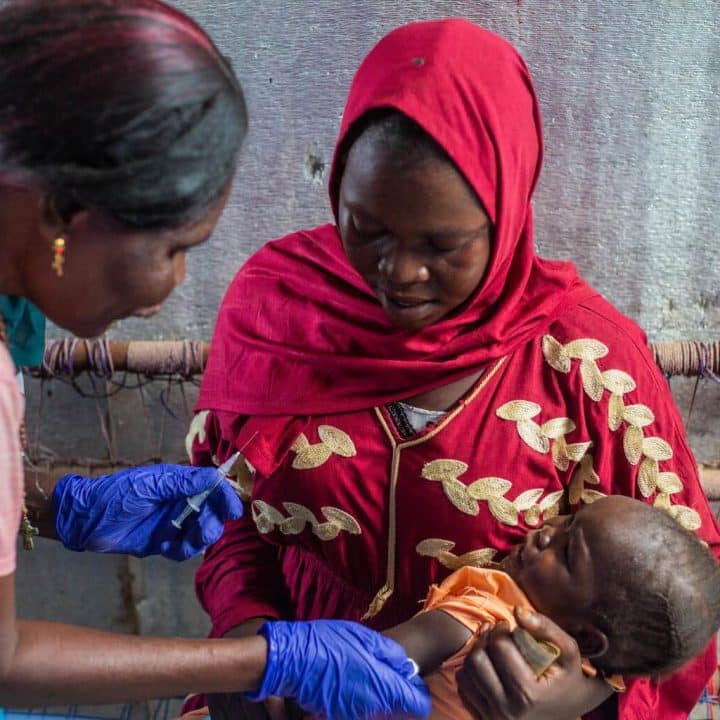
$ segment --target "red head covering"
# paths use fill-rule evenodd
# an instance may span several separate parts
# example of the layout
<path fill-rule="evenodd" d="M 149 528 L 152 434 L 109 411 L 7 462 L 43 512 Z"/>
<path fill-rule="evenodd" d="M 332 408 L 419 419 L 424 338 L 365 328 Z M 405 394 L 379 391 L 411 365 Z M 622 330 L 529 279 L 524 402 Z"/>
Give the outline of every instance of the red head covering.
<path fill-rule="evenodd" d="M 412 396 L 465 377 L 542 333 L 568 308 L 593 292 L 578 276 L 572 264 L 545 261 L 534 256 L 531 198 L 541 167 L 542 139 L 539 109 L 526 65 L 512 46 L 499 37 L 461 19 L 413 23 L 394 30 L 379 42 L 360 66 L 350 90 L 330 178 L 330 198 L 336 213 L 345 137 L 370 109 L 394 108 L 414 120 L 441 145 L 477 193 L 494 226 L 492 258 L 481 286 L 462 309 L 417 332 L 395 328 L 369 288 L 347 261 L 335 225 L 294 234 L 265 246 L 246 263 L 230 286 L 221 308 L 198 406 L 248 415 L 304 415 L 354 410 Z"/>

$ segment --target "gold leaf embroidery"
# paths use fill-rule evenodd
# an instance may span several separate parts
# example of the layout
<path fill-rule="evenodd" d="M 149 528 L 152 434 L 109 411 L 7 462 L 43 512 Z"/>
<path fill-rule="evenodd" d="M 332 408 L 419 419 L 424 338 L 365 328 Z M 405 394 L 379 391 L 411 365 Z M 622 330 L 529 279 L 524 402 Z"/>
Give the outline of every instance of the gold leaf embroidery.
<path fill-rule="evenodd" d="M 185 447 L 188 458 L 192 461 L 192 447 L 196 438 L 201 445 L 206 439 L 206 422 L 210 412 L 208 409 L 195 414 L 188 430 L 185 440 Z"/>
<path fill-rule="evenodd" d="M 672 459 L 673 453 L 671 446 L 663 439 L 659 437 L 648 437 L 643 440 L 642 447 L 642 451 L 644 455 L 655 460 L 660 461 Z"/>
<path fill-rule="evenodd" d="M 488 499 L 488 506 L 492 514 L 499 520 L 507 525 L 514 526 L 518 524 L 518 512 L 513 503 L 504 498 L 492 498 Z"/>
<path fill-rule="evenodd" d="M 551 419 L 542 424 L 541 429 L 542 433 L 548 438 L 556 440 L 575 430 L 576 426 L 572 419 L 565 417 L 561 417 L 559 418 Z"/>
<path fill-rule="evenodd" d="M 627 459 L 630 464 L 635 465 L 639 462 L 642 454 L 643 443 L 644 437 L 641 429 L 634 426 L 629 426 L 626 430 L 624 435 L 623 442 L 624 451 Z"/>
<path fill-rule="evenodd" d="M 254 484 L 253 476 L 255 471 L 242 455 L 239 455 L 235 463 L 227 474 L 229 481 L 241 499 L 245 502 L 249 501 L 252 496 Z"/>
<path fill-rule="evenodd" d="M 559 504 L 565 491 L 559 490 L 548 494 L 540 504 L 540 509 L 545 515 L 554 508 L 559 509 Z"/>
<path fill-rule="evenodd" d="M 626 411 L 622 395 L 613 394 L 610 398 L 608 416 L 608 425 L 610 430 L 614 432 L 621 426 Z"/>
<path fill-rule="evenodd" d="M 533 527 L 539 524 L 543 515 L 546 520 L 553 517 L 559 513 L 559 504 L 563 496 L 563 491 L 555 491 L 547 495 L 544 499 L 540 500 L 543 491 L 542 488 L 528 490 L 522 493 L 516 499 L 513 503 L 518 510 L 525 510 L 524 517 L 526 524 Z"/>
<path fill-rule="evenodd" d="M 581 461 L 592 444 L 591 441 L 580 443 L 567 444 L 564 437 L 559 437 L 552 446 L 552 453 L 554 464 L 559 470 L 564 471 L 568 469 L 570 461 L 577 462 Z"/>
<path fill-rule="evenodd" d="M 332 523 L 336 525 L 340 528 L 351 534 L 361 534 L 361 528 L 357 521 L 352 516 L 341 509 L 329 506 L 325 506 L 321 508 L 321 510 L 324 516 Z"/>
<path fill-rule="evenodd" d="M 589 489 L 585 489 L 582 494 L 582 501 L 586 504 L 591 504 L 596 501 L 607 496 L 603 493 L 595 490 Z"/>
<path fill-rule="evenodd" d="M 541 410 L 540 406 L 534 402 L 523 400 L 513 400 L 497 408 L 496 413 L 502 419 L 513 421 L 518 421 L 529 420 L 539 414 Z"/>
<path fill-rule="evenodd" d="M 594 361 L 607 355 L 609 351 L 608 347 L 599 341 L 591 338 L 582 338 L 571 341 L 564 346 L 565 351 L 569 357 L 586 361 Z"/>
<path fill-rule="evenodd" d="M 289 514 L 303 521 L 303 524 L 308 523 L 312 525 L 318 524 L 316 516 L 309 508 L 300 504 L 291 502 L 283 502 L 283 506 Z"/>
<path fill-rule="evenodd" d="M 555 466 L 562 471 L 566 470 L 572 457 L 568 452 L 565 439 L 565 435 L 575 430 L 576 424 L 571 418 L 563 417 L 553 418 L 540 425 L 530 418 L 537 416 L 541 409 L 536 403 L 524 400 L 516 400 L 504 404 L 495 411 L 500 418 L 516 422 L 517 431 L 522 440 L 530 447 L 540 453 L 547 454 L 552 448 L 552 456 Z M 551 439 L 555 441 L 551 448 Z"/>
<path fill-rule="evenodd" d="M 602 381 L 605 388 L 612 394 L 621 396 L 636 389 L 636 384 L 633 378 L 623 371 L 610 369 L 602 373 Z"/>
<path fill-rule="evenodd" d="M 334 454 L 344 457 L 351 457 L 356 455 L 356 449 L 350 436 L 338 428 L 328 425 L 320 425 L 318 429 L 319 443 L 311 444 L 305 434 L 301 433 L 296 440 L 291 449 L 297 453 L 292 463 L 293 469 L 313 469 L 321 466 Z"/>
<path fill-rule="evenodd" d="M 563 471 L 567 470 L 569 466 L 569 457 L 567 451 L 567 444 L 562 436 L 552 445 L 552 456 L 554 465 L 560 470 Z"/>
<path fill-rule="evenodd" d="M 485 567 L 491 563 L 497 552 L 491 548 L 484 548 L 465 553 L 457 557 L 458 567 L 453 569 L 466 566 L 481 567 Z"/>
<path fill-rule="evenodd" d="M 646 457 L 642 462 L 639 469 L 637 482 L 641 494 L 648 499 L 655 491 L 657 487 L 659 475 L 658 462 L 650 457 Z"/>
<path fill-rule="evenodd" d="M 323 541 L 329 541 L 335 539 L 341 530 L 335 524 L 329 523 L 323 523 L 313 527 L 312 530 L 313 534 Z"/>
<path fill-rule="evenodd" d="M 518 523 L 520 513 L 524 512 L 525 521 L 530 525 L 537 525 L 542 514 L 547 518 L 558 514 L 563 491 L 551 493 L 541 502 L 543 488 L 534 488 L 524 491 L 513 501 L 506 498 L 506 493 L 512 489 L 512 483 L 505 479 L 497 477 L 480 478 L 466 486 L 457 477 L 466 472 L 469 467 L 463 462 L 446 458 L 442 458 L 425 463 L 421 471 L 423 479 L 442 482 L 443 492 L 455 508 L 470 516 L 477 516 L 480 511 L 479 501 L 486 501 L 490 513 L 501 522 L 515 527 Z M 573 444 L 571 452 L 574 456 L 592 444 L 589 442 Z M 560 441 L 565 442 L 561 435 Z"/>
<path fill-rule="evenodd" d="M 570 460 L 576 462 L 580 462 L 592 445 L 592 441 L 588 441 L 580 443 L 566 444 L 566 453 Z"/>
<path fill-rule="evenodd" d="M 479 506 L 476 500 L 469 494 L 468 489 L 463 483 L 458 480 L 443 481 L 442 486 L 445 494 L 454 506 L 461 511 L 467 514 L 475 516 L 479 513 Z"/>
<path fill-rule="evenodd" d="M 512 483 L 504 479 L 496 477 L 485 477 L 477 480 L 468 486 L 467 490 L 472 497 L 479 500 L 487 500 L 496 497 L 501 497 L 512 487 Z"/>
<path fill-rule="evenodd" d="M 356 449 L 352 440 L 348 434 L 338 428 L 328 425 L 320 425 L 318 428 L 318 435 L 325 445 L 329 447 L 332 452 L 343 457 L 352 457 L 356 455 Z"/>
<path fill-rule="evenodd" d="M 290 517 L 286 517 L 279 511 L 264 501 L 256 500 L 252 503 L 253 517 L 259 532 L 265 534 L 271 532 L 276 528 L 284 534 L 293 535 L 301 533 L 309 523 L 313 533 L 322 540 L 331 540 L 337 537 L 342 530 L 352 534 L 361 534 L 361 527 L 353 517 L 341 509 L 332 507 L 322 507 L 321 511 L 327 522 L 319 523 L 314 513 L 307 507 L 297 503 L 289 502 L 283 502 L 283 507 Z"/>
<path fill-rule="evenodd" d="M 294 535 L 300 534 L 305 529 L 306 523 L 304 519 L 300 517 L 292 517 L 284 519 L 278 526 L 278 528 L 283 534 Z"/>
<path fill-rule="evenodd" d="M 535 505 L 526 511 L 524 515 L 524 519 L 526 524 L 531 527 L 535 527 L 540 524 L 541 513 L 540 509 L 538 505 Z"/>
<path fill-rule="evenodd" d="M 519 420 L 517 424 L 518 434 L 532 449 L 545 454 L 550 450 L 550 441 L 544 436 L 540 427 L 534 420 Z"/>
<path fill-rule="evenodd" d="M 654 414 L 649 408 L 641 404 L 636 404 L 634 405 L 626 406 L 623 417 L 628 424 L 637 427 L 644 427 L 654 422 Z"/>
<path fill-rule="evenodd" d="M 671 507 L 670 498 L 670 494 L 665 492 L 659 492 L 657 495 L 653 504 L 655 508 L 656 507 L 663 510 L 669 511 Z"/>
<path fill-rule="evenodd" d="M 464 566 L 485 567 L 491 563 L 497 551 L 491 548 L 473 550 L 458 556 L 450 551 L 456 546 L 453 541 L 432 538 L 421 541 L 416 547 L 416 551 L 419 555 L 436 558 L 444 566 L 452 570 L 456 570 Z"/>
<path fill-rule="evenodd" d="M 305 434 L 301 432 L 291 447 L 296 453 L 301 453 L 305 451 L 310 447 L 310 443 Z"/>
<path fill-rule="evenodd" d="M 672 505 L 669 510 L 672 517 L 682 526 L 690 531 L 694 531 L 700 528 L 701 524 L 701 520 L 699 514 L 693 509 L 689 507 L 681 505 Z"/>
<path fill-rule="evenodd" d="M 555 338 L 549 335 L 544 335 L 542 343 L 542 349 L 544 357 L 550 366 L 557 371 L 564 373 L 569 373 L 571 366 L 571 360 L 564 348 Z"/>
<path fill-rule="evenodd" d="M 468 465 L 461 461 L 450 459 L 439 459 L 426 463 L 423 467 L 421 474 L 424 479 L 443 482 L 451 480 L 455 480 L 461 475 L 467 471 Z"/>
<path fill-rule="evenodd" d="M 434 557 L 441 552 L 449 552 L 455 546 L 455 542 L 436 538 L 428 538 L 418 543 L 416 547 L 416 552 L 420 555 Z"/>
<path fill-rule="evenodd" d="M 529 509 L 533 506 L 537 504 L 541 497 L 543 492 L 542 488 L 538 488 L 534 489 L 530 489 L 523 492 L 515 498 L 514 503 L 515 507 L 520 511 L 524 511 Z"/>
<path fill-rule="evenodd" d="M 355 535 L 361 534 L 361 528 L 355 519 L 350 515 L 344 511 L 330 506 L 325 506 L 320 509 L 327 521 L 328 522 L 313 526 L 313 533 L 321 539 L 326 540 L 334 539 L 342 530 Z"/>
<path fill-rule="evenodd" d="M 599 484 L 600 480 L 594 469 L 592 456 L 585 455 L 575 469 L 570 482 L 569 491 L 569 504 L 574 505 L 581 501 L 585 488 L 585 484 Z"/>
<path fill-rule="evenodd" d="M 285 519 L 283 515 L 272 506 L 260 500 L 255 500 L 252 504 L 252 512 L 254 520 L 259 532 L 265 534 L 271 532 L 276 525 L 280 525 Z"/>
<path fill-rule="evenodd" d="M 654 414 L 647 406 L 640 404 L 625 406 L 623 395 L 637 388 L 633 378 L 623 371 L 615 369 L 602 372 L 595 361 L 605 356 L 608 351 L 607 346 L 597 340 L 585 338 L 574 340 L 564 345 L 548 335 L 543 338 L 543 353 L 546 361 L 557 371 L 567 373 L 571 370 L 571 359 L 579 359 L 583 389 L 592 400 L 601 401 L 605 389 L 609 391 L 608 426 L 612 432 L 620 430 L 623 420 L 628 424 L 623 436 L 623 448 L 629 464 L 636 465 L 644 458 L 638 471 L 638 489 L 646 498 L 657 492 L 654 504 L 667 509 L 684 526 L 694 530 L 700 527 L 700 516 L 691 508 L 670 505 L 670 496 L 683 490 L 683 482 L 674 472 L 660 472 L 659 463 L 672 458 L 673 450 L 669 443 L 660 437 L 645 437 L 642 429 L 655 421 Z M 584 489 L 585 481 L 576 469 L 570 484 L 570 503 L 580 500 L 590 502 L 603 494 Z M 558 468 L 565 469 L 566 461 L 563 456 L 570 455 L 563 439 L 558 438 L 553 448 L 553 460 Z"/>
<path fill-rule="evenodd" d="M 560 509 L 559 504 L 556 504 L 551 506 L 544 511 L 543 514 L 545 520 L 551 519 L 559 514 Z"/>
<path fill-rule="evenodd" d="M 589 360 L 583 359 L 580 364 L 580 372 L 584 389 L 587 395 L 595 401 L 599 401 L 602 397 L 604 389 L 600 370 L 594 360 Z"/>
<path fill-rule="evenodd" d="M 677 474 L 673 472 L 662 472 L 658 474 L 657 482 L 657 486 L 660 491 L 669 495 L 682 491 L 683 485 Z"/>
<path fill-rule="evenodd" d="M 516 426 L 519 434 L 523 441 L 533 449 L 541 453 L 546 454 L 550 448 L 549 440 L 543 434 L 539 425 L 531 420 L 519 420 Z"/>
<path fill-rule="evenodd" d="M 329 458 L 332 454 L 331 449 L 326 446 L 317 444 L 319 445 L 313 445 L 303 453 L 297 455 L 291 466 L 296 469 L 313 469 L 322 466 Z"/>

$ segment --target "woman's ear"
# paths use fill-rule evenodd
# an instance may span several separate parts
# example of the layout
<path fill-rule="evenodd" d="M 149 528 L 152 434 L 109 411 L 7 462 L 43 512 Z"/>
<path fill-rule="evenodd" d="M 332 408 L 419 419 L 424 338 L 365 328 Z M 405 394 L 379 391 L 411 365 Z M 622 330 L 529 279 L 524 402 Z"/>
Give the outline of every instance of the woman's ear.
<path fill-rule="evenodd" d="M 58 237 L 67 235 L 72 228 L 82 217 L 87 212 L 78 206 L 61 206 L 53 195 L 49 193 L 43 193 L 39 200 L 39 229 L 43 237 L 51 242 Z"/>
<path fill-rule="evenodd" d="M 607 653 L 609 646 L 608 639 L 604 632 L 592 625 L 587 625 L 572 633 L 579 647 L 581 655 L 586 658 L 590 659 L 599 657 Z"/>

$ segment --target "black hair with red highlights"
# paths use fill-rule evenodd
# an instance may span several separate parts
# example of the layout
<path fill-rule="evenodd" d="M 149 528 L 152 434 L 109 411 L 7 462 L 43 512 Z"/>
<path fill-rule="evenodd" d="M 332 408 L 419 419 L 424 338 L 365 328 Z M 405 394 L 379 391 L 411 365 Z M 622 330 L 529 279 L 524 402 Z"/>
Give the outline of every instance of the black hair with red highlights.
<path fill-rule="evenodd" d="M 158 0 L 11 0 L 0 8 L 0 181 L 33 183 L 47 190 L 62 216 L 81 208 L 95 206 L 126 225 L 143 228 L 172 228 L 202 218 L 221 196 L 232 175 L 248 122 L 242 90 L 229 64 L 198 25 L 182 13 Z"/>

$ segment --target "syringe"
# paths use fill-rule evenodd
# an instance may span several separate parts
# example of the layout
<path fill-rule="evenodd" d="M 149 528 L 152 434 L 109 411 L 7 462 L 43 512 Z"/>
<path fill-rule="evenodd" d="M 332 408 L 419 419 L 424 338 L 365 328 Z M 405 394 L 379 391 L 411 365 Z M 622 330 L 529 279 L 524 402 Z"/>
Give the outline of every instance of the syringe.
<path fill-rule="evenodd" d="M 181 529 L 183 523 L 192 512 L 200 512 L 202 505 L 213 491 L 225 480 L 227 475 L 233 467 L 240 455 L 239 451 L 232 455 L 229 459 L 219 466 L 216 471 L 218 476 L 216 482 L 209 488 L 202 492 L 186 498 L 187 505 L 179 515 L 170 522 L 178 529 Z"/>

